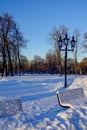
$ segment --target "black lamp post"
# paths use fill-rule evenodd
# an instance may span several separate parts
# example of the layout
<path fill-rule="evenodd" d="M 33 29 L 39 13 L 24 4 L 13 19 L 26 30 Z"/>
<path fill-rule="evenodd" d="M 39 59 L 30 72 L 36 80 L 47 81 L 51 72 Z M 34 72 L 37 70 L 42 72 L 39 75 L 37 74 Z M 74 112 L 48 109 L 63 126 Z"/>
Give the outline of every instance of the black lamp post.
<path fill-rule="evenodd" d="M 60 37 L 58 41 L 58 46 L 60 50 L 61 51 L 65 51 L 65 87 L 67 87 L 67 51 L 74 51 L 75 44 L 76 40 L 75 42 L 74 37 L 73 35 L 71 42 L 70 40 L 67 36 L 67 35 L 66 33 L 65 38 L 62 39 L 60 35 Z M 69 44 L 71 46 L 72 47 L 68 48 Z M 64 49 L 63 50 L 63 48 L 64 48 Z"/>

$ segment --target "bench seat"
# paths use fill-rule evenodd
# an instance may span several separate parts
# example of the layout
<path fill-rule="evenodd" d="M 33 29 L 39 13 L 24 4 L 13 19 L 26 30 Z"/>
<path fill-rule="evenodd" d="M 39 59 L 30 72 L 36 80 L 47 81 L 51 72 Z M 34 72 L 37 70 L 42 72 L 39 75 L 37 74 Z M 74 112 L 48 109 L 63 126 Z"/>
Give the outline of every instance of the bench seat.
<path fill-rule="evenodd" d="M 60 106 L 69 108 L 75 106 L 75 105 L 79 105 L 83 103 L 83 101 L 86 102 L 87 98 L 85 97 L 83 88 L 77 88 L 73 89 L 69 89 L 65 90 L 59 92 L 58 90 L 57 93 L 58 102 Z"/>
<path fill-rule="evenodd" d="M 5 116 L 17 114 L 19 111 L 23 111 L 22 106 L 22 104 L 21 99 L 4 99 L 0 100 L 0 117 Z"/>

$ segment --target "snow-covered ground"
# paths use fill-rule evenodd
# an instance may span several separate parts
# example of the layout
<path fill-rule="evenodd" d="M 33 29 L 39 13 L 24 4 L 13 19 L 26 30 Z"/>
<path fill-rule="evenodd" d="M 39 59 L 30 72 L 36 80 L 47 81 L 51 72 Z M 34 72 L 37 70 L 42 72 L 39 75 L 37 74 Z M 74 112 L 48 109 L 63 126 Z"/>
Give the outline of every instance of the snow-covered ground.
<path fill-rule="evenodd" d="M 0 77 L 0 100 L 2 100 L 4 98 L 16 98 L 20 97 L 22 101 L 23 107 L 23 112 L 20 112 L 16 115 L 5 117 L 0 117 L 0 130 L 87 130 L 87 102 L 78 106 L 76 106 L 72 108 L 66 109 L 68 108 L 61 108 L 58 103 L 56 93 L 57 90 L 65 89 L 64 86 L 64 77 L 60 77 L 57 75 L 25 75 L 27 76 L 23 76 L 5 77 Z M 68 86 L 66 89 L 76 88 L 79 87 L 83 87 L 84 89 L 85 94 L 87 97 L 87 77 L 85 76 L 80 76 L 76 78 L 74 77 L 76 76 L 68 76 L 68 81 L 67 79 Z"/>

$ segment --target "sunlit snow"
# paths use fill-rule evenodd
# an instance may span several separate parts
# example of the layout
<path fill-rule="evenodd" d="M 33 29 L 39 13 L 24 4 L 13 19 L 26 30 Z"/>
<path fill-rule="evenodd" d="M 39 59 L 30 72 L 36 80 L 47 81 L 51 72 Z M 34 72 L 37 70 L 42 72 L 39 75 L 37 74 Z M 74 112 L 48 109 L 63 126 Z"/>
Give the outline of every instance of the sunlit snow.
<path fill-rule="evenodd" d="M 56 94 L 56 92 L 62 90 L 60 89 L 65 89 L 64 87 L 64 76 L 60 77 L 57 75 L 27 75 L 23 76 L 5 77 L 0 77 L 0 100 L 3 100 L 3 98 L 9 99 L 14 98 L 21 98 L 23 107 L 23 112 L 19 112 L 19 114 L 11 116 L 4 117 L 0 117 L 0 130 L 87 130 L 87 98 L 85 98 L 84 102 L 83 100 L 79 100 L 79 105 L 72 108 L 63 108 L 59 106 Z M 81 87 L 83 87 L 85 95 L 86 97 L 87 95 L 87 76 L 78 76 L 76 79 L 74 75 L 70 75 L 72 76 L 68 76 L 67 83 L 68 83 L 68 87 L 66 89 L 71 89 Z"/>

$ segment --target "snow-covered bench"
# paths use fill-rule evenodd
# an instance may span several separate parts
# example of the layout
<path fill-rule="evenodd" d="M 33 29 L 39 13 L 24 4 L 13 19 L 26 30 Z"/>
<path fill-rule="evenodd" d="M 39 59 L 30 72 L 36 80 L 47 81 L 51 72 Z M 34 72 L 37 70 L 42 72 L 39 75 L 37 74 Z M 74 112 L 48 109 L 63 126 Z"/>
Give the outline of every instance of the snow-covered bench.
<path fill-rule="evenodd" d="M 17 114 L 19 111 L 23 111 L 22 106 L 22 104 L 21 99 L 4 99 L 0 100 L 0 117 L 11 115 Z"/>
<path fill-rule="evenodd" d="M 83 99 L 85 97 L 83 88 L 74 88 L 76 89 L 71 89 L 65 90 L 58 92 L 57 93 L 58 102 L 60 106 L 69 108 L 75 106 L 75 105 L 79 105 L 82 98 Z M 83 100 L 82 99 L 82 101 L 83 101 Z"/>

